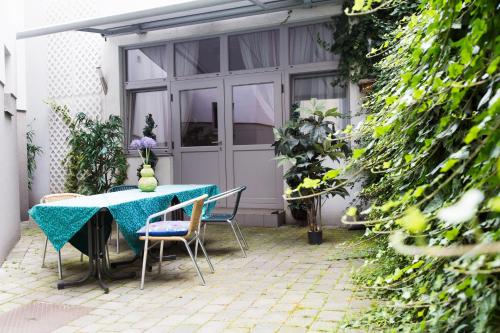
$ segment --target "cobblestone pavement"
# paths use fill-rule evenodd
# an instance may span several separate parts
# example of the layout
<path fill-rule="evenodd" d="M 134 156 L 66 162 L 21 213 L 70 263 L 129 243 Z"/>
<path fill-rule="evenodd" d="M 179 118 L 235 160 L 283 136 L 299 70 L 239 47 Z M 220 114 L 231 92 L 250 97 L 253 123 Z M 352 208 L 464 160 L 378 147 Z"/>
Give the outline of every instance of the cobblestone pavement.
<path fill-rule="evenodd" d="M 167 252 L 177 252 L 178 260 L 164 262 L 160 276 L 155 265 L 147 276 L 144 290 L 139 290 L 139 278 L 109 282 L 110 294 L 104 294 L 94 281 L 83 286 L 60 290 L 56 290 L 57 274 L 57 263 L 55 250 L 49 245 L 45 268 L 40 267 L 45 237 L 35 225 L 23 222 L 22 238 L 0 269 L 0 313 L 36 301 L 78 305 L 91 308 L 90 313 L 60 328 L 57 332 L 248 332 L 344 332 L 338 323 L 346 315 L 366 306 L 368 302 L 356 297 L 349 279 L 352 268 L 361 263 L 359 259 L 346 260 L 350 250 L 346 243 L 360 238 L 360 233 L 341 229 L 324 230 L 324 243 L 319 246 L 307 245 L 306 229 L 290 226 L 273 229 L 269 228 L 247 227 L 243 229 L 250 247 L 247 258 L 243 258 L 229 227 L 222 225 L 213 225 L 207 228 L 206 246 L 215 268 L 215 273 L 211 274 L 205 261 L 199 258 L 200 266 L 207 281 L 207 286 L 201 286 L 191 262 L 180 248 L 171 247 Z M 64 278 L 76 277 L 86 271 L 86 262 L 81 263 L 78 251 L 68 245 L 62 249 Z M 131 256 L 130 250 L 115 254 L 113 242 L 110 246 L 111 260 Z M 130 268 L 139 272 L 139 264 Z M 122 249 L 128 248 L 123 244 Z"/>

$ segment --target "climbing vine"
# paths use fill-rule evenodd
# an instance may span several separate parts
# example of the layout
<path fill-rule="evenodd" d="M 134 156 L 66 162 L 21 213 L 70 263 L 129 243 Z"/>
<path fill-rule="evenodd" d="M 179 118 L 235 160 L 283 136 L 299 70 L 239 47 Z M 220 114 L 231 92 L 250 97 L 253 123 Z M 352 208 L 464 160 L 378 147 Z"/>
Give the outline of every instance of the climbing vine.
<path fill-rule="evenodd" d="M 366 209 L 360 212 L 354 206 L 348 209 L 342 219 L 344 223 L 364 224 L 368 227 L 366 234 L 375 240 L 374 247 L 365 264 L 355 275 L 356 282 L 366 295 L 379 301 L 374 308 L 350 321 L 347 325 L 375 331 L 408 332 L 497 332 L 500 321 L 500 158 L 500 96 L 498 67 L 500 63 L 500 6 L 493 0 L 422 0 L 417 11 L 401 21 L 400 25 L 380 47 L 370 53 L 367 57 L 379 57 L 377 81 L 373 90 L 364 103 L 366 118 L 357 130 L 345 129 L 343 133 L 352 137 L 358 143 L 344 172 L 362 178 L 364 183 L 360 198 Z M 401 5 L 401 0 L 376 1 L 356 0 L 346 15 L 358 16 Z"/>
<path fill-rule="evenodd" d="M 422 0 L 419 11 L 401 22 L 401 27 L 392 33 L 392 39 L 371 55 L 382 55 L 383 59 L 377 65 L 380 71 L 374 91 L 363 104 L 368 116 L 356 134 L 361 144 L 354 152 L 349 168 L 363 170 L 365 186 L 361 194 L 370 207 L 359 214 L 354 207 L 349 209 L 343 219 L 347 223 L 360 223 L 368 225 L 367 235 L 376 235 L 378 246 L 355 277 L 359 285 L 369 296 L 383 301 L 363 316 L 350 322 L 350 326 L 369 327 L 374 330 L 444 332 L 492 332 L 498 329 L 500 320 L 500 199 L 499 194 L 500 172 L 500 98 L 498 66 L 500 62 L 500 15 L 497 1 Z M 395 1 L 374 3 L 374 8 L 363 1 L 355 1 L 351 15 L 399 4 Z"/>

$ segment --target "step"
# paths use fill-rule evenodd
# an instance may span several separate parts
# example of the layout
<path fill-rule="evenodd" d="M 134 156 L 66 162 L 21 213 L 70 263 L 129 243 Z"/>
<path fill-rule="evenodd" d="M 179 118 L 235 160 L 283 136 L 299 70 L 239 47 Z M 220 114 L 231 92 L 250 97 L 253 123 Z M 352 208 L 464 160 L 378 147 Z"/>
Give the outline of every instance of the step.
<path fill-rule="evenodd" d="M 236 218 L 239 224 L 243 226 L 275 227 L 278 227 L 285 224 L 285 214 L 284 210 L 268 209 L 240 208 L 239 209 Z M 234 209 L 230 208 L 216 208 L 212 211 L 215 213 L 232 213 Z"/>

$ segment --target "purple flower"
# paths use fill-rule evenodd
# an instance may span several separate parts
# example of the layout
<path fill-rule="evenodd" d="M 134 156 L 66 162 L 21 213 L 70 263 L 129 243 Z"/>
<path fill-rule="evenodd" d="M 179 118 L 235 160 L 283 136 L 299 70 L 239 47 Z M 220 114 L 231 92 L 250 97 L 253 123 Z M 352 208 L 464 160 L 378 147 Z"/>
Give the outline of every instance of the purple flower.
<path fill-rule="evenodd" d="M 133 140 L 130 144 L 130 148 L 132 149 L 136 149 L 139 150 L 143 148 L 143 145 L 141 140 L 137 139 Z"/>
<path fill-rule="evenodd" d="M 150 149 L 156 147 L 157 144 L 155 140 L 149 137 L 143 137 L 141 140 L 142 148 L 146 149 Z"/>

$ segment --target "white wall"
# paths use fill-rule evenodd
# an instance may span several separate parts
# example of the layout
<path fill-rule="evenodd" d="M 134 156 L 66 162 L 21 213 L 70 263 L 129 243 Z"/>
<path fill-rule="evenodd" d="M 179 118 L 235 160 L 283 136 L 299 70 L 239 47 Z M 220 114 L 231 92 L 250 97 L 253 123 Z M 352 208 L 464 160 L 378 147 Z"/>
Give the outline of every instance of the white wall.
<path fill-rule="evenodd" d="M 19 172 L 19 168 L 26 167 L 18 164 L 18 148 L 17 111 L 15 103 L 9 109 L 9 113 L 5 112 L 6 106 L 6 99 L 4 94 L 8 93 L 15 97 L 17 93 L 17 59 L 15 34 L 16 26 L 15 20 L 17 9 L 14 1 L 2 1 L 0 4 L 0 143 L 0 182 L 3 186 L 0 186 L 0 211 L 2 215 L 1 221 L 0 244 L 0 263 L 4 260 L 10 250 L 16 243 L 20 236 Z"/>

